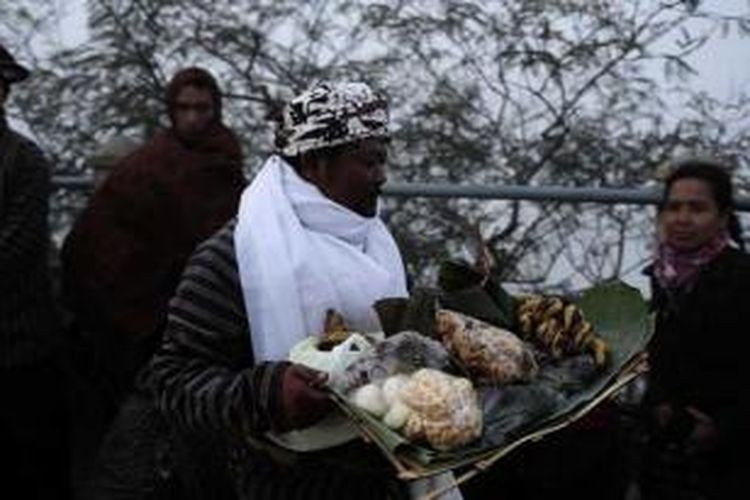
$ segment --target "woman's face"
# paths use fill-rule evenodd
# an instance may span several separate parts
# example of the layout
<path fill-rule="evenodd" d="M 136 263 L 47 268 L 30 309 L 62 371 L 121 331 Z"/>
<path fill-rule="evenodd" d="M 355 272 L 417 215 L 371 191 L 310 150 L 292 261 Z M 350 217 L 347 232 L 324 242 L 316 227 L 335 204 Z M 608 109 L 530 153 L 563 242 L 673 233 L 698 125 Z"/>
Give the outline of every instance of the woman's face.
<path fill-rule="evenodd" d="M 720 231 L 726 228 L 728 219 L 727 214 L 721 211 L 717 205 L 710 185 L 703 180 L 692 178 L 683 178 L 674 182 L 669 192 L 667 201 L 660 214 L 661 234 L 665 241 L 677 248 L 687 250 L 696 249 L 709 241 Z"/>

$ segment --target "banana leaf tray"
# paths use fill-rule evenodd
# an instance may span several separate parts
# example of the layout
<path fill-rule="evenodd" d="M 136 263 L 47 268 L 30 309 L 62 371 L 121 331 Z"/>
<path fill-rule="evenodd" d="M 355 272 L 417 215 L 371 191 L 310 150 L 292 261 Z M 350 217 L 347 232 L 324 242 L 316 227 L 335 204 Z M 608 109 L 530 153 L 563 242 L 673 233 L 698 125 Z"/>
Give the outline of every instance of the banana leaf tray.
<path fill-rule="evenodd" d="M 341 394 L 334 394 L 334 400 L 355 425 L 363 438 L 375 444 L 393 465 L 402 480 L 412 480 L 459 468 L 469 468 L 455 483 L 460 484 L 486 469 L 519 447 L 562 429 L 584 416 L 601 403 L 616 394 L 645 369 L 644 352 L 653 330 L 647 304 L 638 290 L 619 281 L 595 286 L 583 292 L 575 301 L 601 337 L 609 344 L 611 351 L 608 366 L 583 381 L 577 379 L 573 381 L 564 376 L 565 372 L 553 367 L 543 373 L 542 381 L 502 388 L 479 388 L 483 408 L 484 424 L 483 436 L 475 442 L 459 449 L 443 452 L 410 442 L 375 418 L 353 405 Z M 435 498 L 440 495 L 439 491 L 429 496 Z"/>

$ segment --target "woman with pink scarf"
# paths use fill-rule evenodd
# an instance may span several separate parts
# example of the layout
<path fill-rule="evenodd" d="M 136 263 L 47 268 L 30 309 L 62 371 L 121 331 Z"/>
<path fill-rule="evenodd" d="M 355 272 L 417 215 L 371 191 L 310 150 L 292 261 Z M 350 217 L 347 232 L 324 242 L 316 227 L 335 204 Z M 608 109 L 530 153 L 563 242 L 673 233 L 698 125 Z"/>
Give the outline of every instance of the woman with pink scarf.
<path fill-rule="evenodd" d="M 650 371 L 647 394 L 644 400 L 649 429 L 648 451 L 642 487 L 643 499 L 729 498 L 750 471 L 750 466 L 743 452 L 750 444 L 750 394 L 742 383 L 747 377 L 750 298 L 750 256 L 745 253 L 740 224 L 733 210 L 732 182 L 725 168 L 710 161 L 693 160 L 680 164 L 668 177 L 658 215 L 660 240 L 651 271 L 656 330 L 649 352 Z"/>

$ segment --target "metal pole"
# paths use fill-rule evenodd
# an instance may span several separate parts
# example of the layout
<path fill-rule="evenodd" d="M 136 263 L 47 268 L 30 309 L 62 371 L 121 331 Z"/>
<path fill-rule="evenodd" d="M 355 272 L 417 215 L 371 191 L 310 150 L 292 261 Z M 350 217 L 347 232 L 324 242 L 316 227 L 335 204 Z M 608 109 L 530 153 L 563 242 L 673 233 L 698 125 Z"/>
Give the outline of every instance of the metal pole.
<path fill-rule="evenodd" d="M 588 202 L 610 204 L 625 203 L 623 204 L 649 205 L 658 203 L 661 193 L 658 188 L 644 189 L 598 188 L 546 186 L 525 186 L 511 185 L 495 186 L 434 184 L 428 183 L 387 183 L 383 189 L 384 196 L 401 197 L 449 198 L 495 199 L 500 200 L 522 200 L 542 202 L 554 201 L 576 203 Z M 54 176 L 53 185 L 59 188 L 90 190 L 94 181 L 88 176 Z M 750 197 L 745 196 L 735 199 L 736 210 L 750 211 Z"/>
<path fill-rule="evenodd" d="M 75 190 L 88 191 L 93 189 L 94 183 L 93 177 L 87 176 L 69 176 L 57 175 L 52 177 L 52 186 L 55 188 L 61 188 Z"/>
<path fill-rule="evenodd" d="M 420 183 L 422 184 L 387 184 L 383 190 L 385 195 L 393 196 L 443 198 L 463 198 L 546 201 L 651 204 L 657 203 L 661 193 L 657 190 L 587 188 L 544 186 L 519 186 L 515 185 L 495 186 L 434 184 Z"/>
<path fill-rule="evenodd" d="M 657 188 L 645 189 L 599 188 L 545 186 L 520 186 L 516 185 L 494 186 L 464 185 L 432 184 L 422 183 L 389 183 L 384 186 L 383 194 L 387 196 L 405 197 L 452 198 L 493 199 L 504 200 L 525 200 L 543 202 L 548 201 L 571 202 L 590 202 L 610 204 L 622 203 L 640 205 L 657 204 L 661 196 L 661 190 Z M 742 211 L 750 211 L 750 197 L 736 197 L 735 204 L 736 209 Z"/>

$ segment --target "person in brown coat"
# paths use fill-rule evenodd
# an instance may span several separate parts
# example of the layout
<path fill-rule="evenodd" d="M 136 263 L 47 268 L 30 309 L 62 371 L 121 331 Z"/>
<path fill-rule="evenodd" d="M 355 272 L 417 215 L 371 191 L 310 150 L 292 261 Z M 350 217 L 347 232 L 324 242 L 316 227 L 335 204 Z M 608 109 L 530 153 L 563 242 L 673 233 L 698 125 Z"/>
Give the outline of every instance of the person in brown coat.
<path fill-rule="evenodd" d="M 177 73 L 167 87 L 166 104 L 171 126 L 159 132 L 147 143 L 125 157 L 97 190 L 67 237 L 62 250 L 64 302 L 74 315 L 74 332 L 81 336 L 90 350 L 88 359 L 93 378 L 105 381 L 101 389 L 110 418 L 132 385 L 135 374 L 148 359 L 157 343 L 166 320 L 167 305 L 176 288 L 185 262 L 196 246 L 215 232 L 235 213 L 245 181 L 242 171 L 242 153 L 235 134 L 222 123 L 222 98 L 218 85 L 212 75 L 201 68 L 187 68 Z"/>

